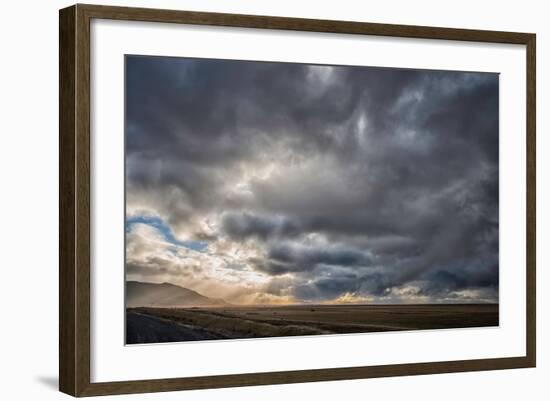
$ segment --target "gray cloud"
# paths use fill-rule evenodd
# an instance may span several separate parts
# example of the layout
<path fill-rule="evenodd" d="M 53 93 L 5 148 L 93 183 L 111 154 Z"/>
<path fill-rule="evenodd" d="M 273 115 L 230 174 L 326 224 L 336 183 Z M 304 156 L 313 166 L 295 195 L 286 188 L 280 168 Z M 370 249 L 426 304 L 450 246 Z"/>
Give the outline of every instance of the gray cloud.
<path fill-rule="evenodd" d="M 397 293 L 426 297 L 434 301 L 471 296 L 468 290 L 481 294 L 479 299 L 498 301 L 498 90 L 498 75 L 485 73 L 326 66 L 221 60 L 128 56 L 126 62 L 127 206 L 132 213 L 152 213 L 164 218 L 181 240 L 203 240 L 220 251 L 219 257 L 230 258 L 220 250 L 231 245 L 242 250 L 233 254 L 231 264 L 270 277 L 275 284 L 262 288 L 269 293 L 283 293 L 301 300 L 329 300 L 347 293 L 391 299 Z"/>
<path fill-rule="evenodd" d="M 264 240 L 275 237 L 282 237 L 282 238 L 294 236 L 299 233 L 299 229 L 294 223 L 283 216 L 260 216 L 251 214 L 246 212 L 236 213 L 225 213 L 222 218 L 222 228 L 228 235 L 237 240 L 241 240 L 253 237 Z"/>

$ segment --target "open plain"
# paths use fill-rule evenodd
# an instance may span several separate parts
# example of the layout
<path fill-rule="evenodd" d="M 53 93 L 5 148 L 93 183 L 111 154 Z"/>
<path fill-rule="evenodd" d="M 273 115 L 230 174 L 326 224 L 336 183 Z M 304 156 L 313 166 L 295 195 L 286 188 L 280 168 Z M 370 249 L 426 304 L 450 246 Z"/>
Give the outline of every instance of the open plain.
<path fill-rule="evenodd" d="M 132 344 L 205 340 L 272 337 L 329 334 L 357 333 L 390 331 L 499 326 L 498 304 L 418 304 L 416 305 L 301 305 L 279 306 L 162 308 L 143 307 L 127 309 L 126 344 Z"/>

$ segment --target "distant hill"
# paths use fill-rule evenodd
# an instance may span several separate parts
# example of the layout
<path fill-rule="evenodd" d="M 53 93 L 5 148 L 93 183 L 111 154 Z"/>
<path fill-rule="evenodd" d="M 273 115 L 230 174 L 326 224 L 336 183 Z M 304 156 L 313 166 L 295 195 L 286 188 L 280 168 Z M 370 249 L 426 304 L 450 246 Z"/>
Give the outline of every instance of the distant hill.
<path fill-rule="evenodd" d="M 126 307 L 179 307 L 208 306 L 219 306 L 228 305 L 228 303 L 221 299 L 211 298 L 202 295 L 195 291 L 169 283 L 158 284 L 133 281 L 126 281 Z"/>

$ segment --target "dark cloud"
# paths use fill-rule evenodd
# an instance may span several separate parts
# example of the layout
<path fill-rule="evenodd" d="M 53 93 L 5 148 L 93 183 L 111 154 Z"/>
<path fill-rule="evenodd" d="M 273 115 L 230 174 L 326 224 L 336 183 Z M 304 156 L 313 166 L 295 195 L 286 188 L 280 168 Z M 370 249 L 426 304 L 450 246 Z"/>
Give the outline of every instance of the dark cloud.
<path fill-rule="evenodd" d="M 499 222 L 498 115 L 499 81 L 498 74 L 358 67 L 312 66 L 300 64 L 155 57 L 128 56 L 126 60 L 126 94 L 127 196 L 129 209 L 150 211 L 161 215 L 185 240 L 232 241 L 256 248 L 254 256 L 246 255 L 240 260 L 260 273 L 276 277 L 291 274 L 294 281 L 285 281 L 285 290 L 299 299 L 331 299 L 347 292 L 382 297 L 409 286 L 412 293 L 438 300 L 463 294 L 465 290 L 480 290 L 493 301 L 498 300 L 498 233 Z M 278 281 L 277 292 L 285 291 Z"/>
<path fill-rule="evenodd" d="M 306 246 L 289 243 L 278 243 L 271 246 L 268 253 L 269 258 L 283 263 L 294 264 L 300 266 L 314 266 L 319 264 L 341 266 L 349 266 L 368 265 L 372 263 L 371 258 L 366 254 L 358 250 L 341 246 Z"/>
<path fill-rule="evenodd" d="M 237 213 L 227 213 L 222 216 L 222 229 L 234 239 L 241 240 L 253 237 L 265 240 L 275 237 L 279 237 L 283 238 L 297 235 L 300 229 L 291 221 L 284 217 L 278 216 L 259 216 L 244 212 Z"/>
<path fill-rule="evenodd" d="M 314 246 L 301 244 L 296 242 L 273 242 L 268 247 L 266 259 L 253 259 L 252 261 L 258 270 L 274 275 L 278 275 L 293 272 L 308 272 L 313 270 L 320 266 L 326 267 L 328 266 L 367 267 L 372 265 L 373 261 L 369 253 L 361 250 L 352 248 L 338 244 L 334 245 L 318 245 Z"/>

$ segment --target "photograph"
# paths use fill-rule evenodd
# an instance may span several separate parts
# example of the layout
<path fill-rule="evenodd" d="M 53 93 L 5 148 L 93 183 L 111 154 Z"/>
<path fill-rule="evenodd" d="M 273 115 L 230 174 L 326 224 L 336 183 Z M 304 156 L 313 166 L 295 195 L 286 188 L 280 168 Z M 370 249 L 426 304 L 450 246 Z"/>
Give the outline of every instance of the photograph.
<path fill-rule="evenodd" d="M 499 325 L 499 73 L 486 72 L 391 68 L 380 66 L 327 65 L 297 63 L 137 55 L 125 54 L 125 315 L 126 345 L 154 343 L 487 327 Z"/>

